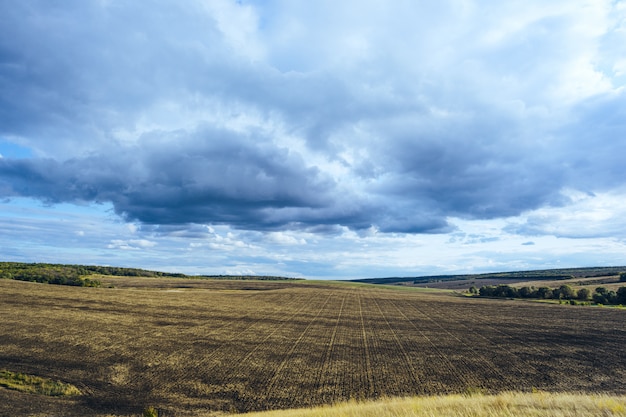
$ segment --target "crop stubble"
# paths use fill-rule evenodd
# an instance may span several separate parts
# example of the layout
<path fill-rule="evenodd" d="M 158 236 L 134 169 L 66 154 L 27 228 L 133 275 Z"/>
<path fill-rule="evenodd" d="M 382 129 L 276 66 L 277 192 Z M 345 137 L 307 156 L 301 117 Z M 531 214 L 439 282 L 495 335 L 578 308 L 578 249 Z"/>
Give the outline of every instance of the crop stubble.
<path fill-rule="evenodd" d="M 85 394 L 79 398 L 53 399 L 0 390 L 0 415 L 28 409 L 28 413 L 64 409 L 64 415 L 136 413 L 148 404 L 158 407 L 164 416 L 215 410 L 242 411 L 309 406 L 346 400 L 392 396 L 486 391 L 531 390 L 625 393 L 626 389 L 625 310 L 465 298 L 449 295 L 310 282 L 294 283 L 199 281 L 136 278 L 116 281 L 118 288 L 75 288 L 0 280 L 0 368 L 57 379 L 77 385 Z"/>

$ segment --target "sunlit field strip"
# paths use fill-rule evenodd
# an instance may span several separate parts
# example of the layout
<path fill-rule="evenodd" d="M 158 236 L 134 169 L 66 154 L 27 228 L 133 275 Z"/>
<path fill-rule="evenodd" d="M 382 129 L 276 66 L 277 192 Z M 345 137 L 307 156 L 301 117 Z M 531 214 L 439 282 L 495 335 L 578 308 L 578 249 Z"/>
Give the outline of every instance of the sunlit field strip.
<path fill-rule="evenodd" d="M 245 417 L 431 417 L 435 416 L 458 417 L 606 417 L 626 417 L 626 396 L 590 395 L 560 393 L 523 393 L 507 392 L 496 395 L 476 395 L 468 396 L 462 395 L 404 398 L 391 398 L 365 402 L 354 401 L 310 409 L 284 410 L 246 414 Z"/>

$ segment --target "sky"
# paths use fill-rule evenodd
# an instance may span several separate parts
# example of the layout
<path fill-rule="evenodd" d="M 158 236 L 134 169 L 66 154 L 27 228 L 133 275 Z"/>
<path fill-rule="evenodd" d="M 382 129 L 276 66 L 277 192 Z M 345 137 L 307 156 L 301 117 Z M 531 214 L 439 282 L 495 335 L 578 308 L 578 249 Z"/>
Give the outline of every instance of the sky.
<path fill-rule="evenodd" d="M 486 272 L 626 264 L 626 1 L 594 0 L 475 0 L 410 1 L 198 0 L 148 0 L 140 2 L 117 0 L 0 0 L 0 259 L 7 261 L 115 265 L 193 274 L 248 274 L 337 279 Z"/>

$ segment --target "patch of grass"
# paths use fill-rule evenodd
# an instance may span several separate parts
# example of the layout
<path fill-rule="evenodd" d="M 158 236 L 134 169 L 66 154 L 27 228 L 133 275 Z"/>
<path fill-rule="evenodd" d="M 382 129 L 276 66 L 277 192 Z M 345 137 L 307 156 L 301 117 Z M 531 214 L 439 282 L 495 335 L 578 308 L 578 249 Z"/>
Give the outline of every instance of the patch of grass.
<path fill-rule="evenodd" d="M 27 374 L 13 372 L 5 370 L 0 370 L 0 386 L 10 389 L 22 392 L 50 396 L 61 396 L 80 395 L 81 393 L 76 387 L 70 384 L 62 382 Z"/>
<path fill-rule="evenodd" d="M 375 401 L 358 402 L 354 401 L 328 406 L 306 409 L 271 411 L 246 414 L 246 417 L 390 417 L 422 417 L 441 416 L 464 417 L 491 417 L 495 416 L 524 417 L 550 416 L 554 417 L 577 416 L 601 417 L 608 416 L 626 416 L 626 396 L 592 395 L 542 392 L 532 393 L 509 392 L 496 395 L 456 395 L 383 399 Z"/>

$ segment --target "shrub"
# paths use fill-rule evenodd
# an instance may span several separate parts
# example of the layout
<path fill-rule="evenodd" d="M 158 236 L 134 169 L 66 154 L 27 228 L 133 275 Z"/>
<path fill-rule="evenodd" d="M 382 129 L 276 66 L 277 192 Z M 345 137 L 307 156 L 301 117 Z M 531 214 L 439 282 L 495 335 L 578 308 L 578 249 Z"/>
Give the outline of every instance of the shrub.
<path fill-rule="evenodd" d="M 151 406 L 147 407 L 146 407 L 143 412 L 143 417 L 158 417 L 158 411 L 155 407 Z"/>

